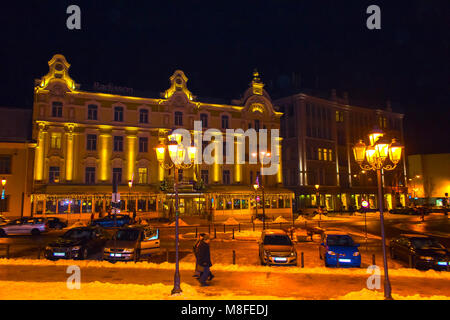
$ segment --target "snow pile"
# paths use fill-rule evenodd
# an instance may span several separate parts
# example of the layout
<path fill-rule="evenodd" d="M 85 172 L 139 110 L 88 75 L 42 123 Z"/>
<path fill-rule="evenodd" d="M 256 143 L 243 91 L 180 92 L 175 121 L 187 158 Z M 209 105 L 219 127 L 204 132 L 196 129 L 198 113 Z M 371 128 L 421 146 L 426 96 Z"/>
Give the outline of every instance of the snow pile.
<path fill-rule="evenodd" d="M 277 300 L 286 298 L 271 296 L 251 296 L 242 294 L 238 295 L 230 291 L 221 289 L 219 292 L 215 292 L 209 288 L 205 289 L 198 288 L 185 283 L 181 283 L 182 294 L 177 296 L 171 296 L 171 291 L 174 285 L 166 285 L 159 283 L 148 285 L 126 284 L 117 284 L 98 282 L 81 283 L 80 289 L 68 289 L 66 282 L 26 282 L 0 281 L 0 297 L 6 297 L 10 300 L 95 300 L 103 299 L 104 300 L 213 300 L 248 300 L 249 298 L 260 300 Z"/>
<path fill-rule="evenodd" d="M 295 223 L 303 223 L 307 221 L 307 219 L 306 219 L 302 216 L 299 215 L 295 221 Z"/>
<path fill-rule="evenodd" d="M 258 219 L 254 219 L 253 222 L 255 224 L 262 224 L 263 222 L 262 221 Z"/>
<path fill-rule="evenodd" d="M 333 218 L 326 216 L 328 215 L 321 214 L 323 215 L 317 214 L 311 219 L 314 220 L 333 220 Z"/>
<path fill-rule="evenodd" d="M 79 227 L 85 227 L 89 224 L 85 221 L 77 221 L 75 222 L 68 227 L 68 229 Z"/>
<path fill-rule="evenodd" d="M 234 217 L 230 217 L 223 223 L 226 225 L 238 225 L 239 223 Z"/>
<path fill-rule="evenodd" d="M 339 300 L 384 300 L 384 294 L 382 291 L 378 291 L 366 289 L 362 289 L 361 291 L 351 292 L 345 295 L 337 298 Z M 403 296 L 394 293 L 392 296 L 394 300 L 450 300 L 450 296 L 422 296 L 418 294 L 410 296 Z"/>
<path fill-rule="evenodd" d="M 272 222 L 275 223 L 286 223 L 289 221 L 287 220 L 281 216 L 279 216 Z"/>
<path fill-rule="evenodd" d="M 180 226 L 189 226 L 188 224 L 181 219 L 179 219 L 178 224 Z M 171 223 L 170 222 L 169 226 L 175 226 L 176 222 L 175 221 Z"/>

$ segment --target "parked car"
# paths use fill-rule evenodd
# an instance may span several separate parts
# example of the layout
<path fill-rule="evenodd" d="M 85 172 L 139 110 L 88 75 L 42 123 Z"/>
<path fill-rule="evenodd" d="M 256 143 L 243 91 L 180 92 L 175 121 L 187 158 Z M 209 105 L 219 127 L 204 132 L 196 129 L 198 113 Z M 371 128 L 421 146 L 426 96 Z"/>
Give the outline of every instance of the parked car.
<path fill-rule="evenodd" d="M 57 217 L 47 217 L 46 220 L 49 228 L 52 229 L 62 229 L 67 227 L 68 225 L 68 224 L 66 220 L 63 220 Z"/>
<path fill-rule="evenodd" d="M 411 207 L 396 207 L 398 208 L 394 208 L 390 210 L 389 209 L 389 213 L 394 214 L 402 214 L 406 215 L 421 214 L 415 208 Z"/>
<path fill-rule="evenodd" d="M 40 234 L 48 231 L 48 226 L 44 218 L 31 218 L 21 218 L 13 220 L 4 224 L 0 226 L 0 238 L 8 235 L 21 234 L 30 234 L 34 236 L 40 235 Z"/>
<path fill-rule="evenodd" d="M 285 231 L 281 230 L 277 230 L 267 229 L 262 232 L 261 237 L 258 243 L 259 247 L 259 256 L 261 265 L 297 265 L 297 253 L 295 249 L 294 245 L 289 236 Z"/>
<path fill-rule="evenodd" d="M 429 236 L 417 234 L 402 234 L 401 236 L 391 240 L 390 243 L 390 250 L 391 258 L 400 260 L 405 262 L 409 265 L 418 269 L 429 269 L 442 270 L 446 269 L 448 261 L 450 260 L 450 254 L 448 249 L 447 249 L 434 238 Z"/>
<path fill-rule="evenodd" d="M 112 239 L 107 242 L 104 249 L 103 259 L 109 261 L 138 261 L 142 256 L 151 254 L 160 250 L 160 245 L 159 230 L 146 225 L 130 225 L 132 226 L 123 227 L 117 230 Z"/>
<path fill-rule="evenodd" d="M 130 216 L 121 214 L 116 214 L 118 215 L 109 215 L 105 217 L 97 219 L 95 219 L 92 223 L 92 225 L 98 225 L 104 227 L 104 228 L 121 227 L 128 225 L 132 223 L 132 219 Z"/>
<path fill-rule="evenodd" d="M 359 250 L 358 251 L 359 244 L 355 244 L 351 236 L 346 233 L 338 231 L 326 231 L 323 235 L 319 250 L 319 256 L 321 260 L 324 260 L 325 267 L 332 266 L 338 266 L 338 261 L 340 267 L 361 267 L 361 256 Z"/>
<path fill-rule="evenodd" d="M 45 257 L 50 260 L 63 259 L 87 259 L 89 255 L 96 253 L 102 252 L 105 244 L 110 237 L 109 233 L 101 227 L 97 226 L 89 226 L 87 227 L 79 227 L 70 229 L 61 236 L 55 241 L 48 244 L 45 249 Z"/>

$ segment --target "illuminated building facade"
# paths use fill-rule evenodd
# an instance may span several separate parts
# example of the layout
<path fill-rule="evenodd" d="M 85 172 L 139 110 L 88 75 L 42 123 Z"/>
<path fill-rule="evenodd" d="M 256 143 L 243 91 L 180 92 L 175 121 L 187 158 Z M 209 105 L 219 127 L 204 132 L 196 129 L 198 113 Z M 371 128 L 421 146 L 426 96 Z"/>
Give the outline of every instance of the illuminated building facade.
<path fill-rule="evenodd" d="M 31 122 L 32 114 L 31 110 L 12 108 L 0 108 L 0 209 L 0 214 L 10 218 L 15 218 L 23 216 L 29 216 L 31 211 L 31 197 L 33 181 L 33 170 L 34 152 L 36 144 L 31 140 Z M 4 180 L 4 188 L 1 183 Z"/>
<path fill-rule="evenodd" d="M 372 208 L 377 208 L 377 185 L 375 171 L 367 172 L 361 169 L 354 159 L 352 148 L 359 139 L 366 139 L 370 131 L 376 126 L 383 130 L 388 138 L 396 138 L 404 144 L 403 135 L 403 114 L 392 112 L 390 104 L 384 109 L 373 109 L 350 105 L 346 93 L 342 99 L 336 95 L 336 91 L 332 89 L 331 98 L 323 98 L 301 93 L 275 100 L 275 102 L 284 114 L 281 120 L 281 135 L 283 139 L 283 173 L 285 186 L 295 192 L 295 208 L 315 207 L 319 204 L 331 211 L 345 211 L 351 207 L 360 208 L 362 200 L 367 200 Z M 390 172 L 384 171 L 382 178 L 385 204 L 385 208 L 391 208 L 400 205 L 405 205 L 407 198 L 405 157 L 403 153 L 403 159 L 396 169 Z M 315 185 L 319 186 L 319 197 L 318 202 Z"/>
<path fill-rule="evenodd" d="M 33 136 L 37 142 L 34 172 L 33 214 L 61 214 L 87 216 L 100 210 L 107 211 L 111 201 L 111 185 L 114 178 L 119 182 L 122 210 L 127 211 L 135 209 L 143 215 L 155 217 L 169 217 L 173 212 L 173 171 L 161 169 L 156 158 L 155 147 L 161 143 L 173 129 L 184 128 L 194 133 L 194 121 L 201 121 L 203 129 L 216 128 L 225 133 L 226 129 L 279 129 L 281 113 L 274 110 L 271 100 L 256 72 L 250 86 L 240 100 L 234 100 L 229 104 L 202 102 L 190 92 L 187 86 L 188 79 L 182 71 L 178 70 L 170 77 L 170 87 L 158 97 L 149 98 L 130 94 L 133 90 L 128 90 L 127 95 L 83 90 L 69 75 L 69 64 L 63 55 L 55 55 L 49 62 L 49 72 L 35 83 L 33 118 Z M 192 169 L 180 171 L 181 216 L 198 215 L 220 221 L 231 216 L 248 220 L 255 212 L 255 192 L 253 186 L 261 164 L 249 164 L 247 160 L 245 164 L 197 164 Z M 292 192 L 282 189 L 281 167 L 277 174 L 264 177 L 266 215 L 273 216 L 291 216 Z M 235 156 L 240 151 L 235 145 Z M 250 157 L 246 148 L 246 160 Z M 103 88 L 97 83 L 94 88 Z M 132 187 L 127 186 L 131 179 Z"/>

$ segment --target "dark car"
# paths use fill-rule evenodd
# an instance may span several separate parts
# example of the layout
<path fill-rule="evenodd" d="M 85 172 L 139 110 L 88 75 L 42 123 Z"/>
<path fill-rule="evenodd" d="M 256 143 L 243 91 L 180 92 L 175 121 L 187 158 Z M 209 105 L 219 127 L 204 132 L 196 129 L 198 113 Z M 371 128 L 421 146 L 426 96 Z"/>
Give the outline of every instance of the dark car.
<path fill-rule="evenodd" d="M 403 234 L 399 237 L 391 240 L 390 245 L 390 250 L 391 258 L 401 260 L 405 262 L 410 266 L 419 269 L 426 269 L 444 270 L 447 268 L 447 264 L 450 259 L 450 254 L 448 250 L 434 238 L 429 236 L 417 234 Z"/>
<path fill-rule="evenodd" d="M 47 219 L 46 217 L 47 224 L 50 229 L 62 229 L 67 227 L 68 225 L 67 221 L 61 219 L 56 217 L 48 217 Z"/>
<path fill-rule="evenodd" d="M 87 259 L 89 255 L 103 251 L 104 246 L 110 236 L 103 228 L 96 226 L 90 226 L 86 227 L 78 227 L 70 229 L 55 241 L 48 244 L 45 249 L 45 257 L 50 260 L 63 259 Z"/>
<path fill-rule="evenodd" d="M 394 214 L 398 214 L 409 215 L 416 214 L 416 210 L 414 208 L 410 207 L 399 207 L 389 210 L 389 213 Z"/>
<path fill-rule="evenodd" d="M 132 225 L 118 229 L 111 240 L 107 241 L 104 248 L 103 259 L 109 261 L 132 261 L 130 260 L 138 261 L 141 256 L 148 255 L 160 251 L 160 245 L 159 230 L 146 225 Z"/>
<path fill-rule="evenodd" d="M 259 256 L 261 265 L 297 265 L 297 253 L 295 249 L 294 245 L 289 236 L 285 231 L 281 230 L 272 230 L 268 229 L 263 231 L 259 243 Z"/>
<path fill-rule="evenodd" d="M 97 219 L 92 222 L 92 225 L 97 225 L 106 228 L 122 227 L 128 225 L 132 223 L 132 219 L 130 216 L 121 214 L 116 214 L 118 215 L 109 215 L 103 218 Z"/>

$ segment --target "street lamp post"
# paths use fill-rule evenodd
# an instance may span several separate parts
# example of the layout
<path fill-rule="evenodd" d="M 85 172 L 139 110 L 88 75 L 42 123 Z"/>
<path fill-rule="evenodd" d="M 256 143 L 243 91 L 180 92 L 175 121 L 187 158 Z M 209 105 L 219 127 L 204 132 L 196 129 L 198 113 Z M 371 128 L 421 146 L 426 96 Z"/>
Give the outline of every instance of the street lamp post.
<path fill-rule="evenodd" d="M 132 211 L 131 210 L 131 190 L 133 183 L 132 179 L 131 181 L 130 179 L 128 182 L 129 191 L 128 196 L 128 212 Z"/>
<path fill-rule="evenodd" d="M 259 186 L 259 185 L 255 183 L 254 185 L 253 183 L 253 187 L 255 190 L 255 218 L 257 218 L 258 214 L 258 205 L 257 190 Z"/>
<path fill-rule="evenodd" d="M 172 295 L 179 295 L 182 291 L 180 287 L 179 258 L 179 207 L 178 184 L 179 169 L 187 169 L 193 166 L 193 162 L 196 154 L 196 147 L 192 146 L 188 147 L 188 156 L 189 160 L 186 160 L 186 149 L 181 143 L 181 136 L 177 135 L 169 135 L 169 140 L 168 144 L 162 144 L 156 147 L 157 160 L 160 166 L 166 170 L 174 168 L 174 181 L 175 203 L 175 214 L 176 218 L 175 223 L 175 244 L 176 256 L 175 258 L 176 262 L 174 278 L 174 286 L 171 292 Z M 172 161 L 168 163 L 165 162 L 166 147 Z"/>
<path fill-rule="evenodd" d="M 370 145 L 368 146 L 361 140 L 353 147 L 354 155 L 356 161 L 363 170 L 371 170 L 376 171 L 377 175 L 378 193 L 378 201 L 380 213 L 380 219 L 382 242 L 383 258 L 385 279 L 384 280 L 384 293 L 385 299 L 392 299 L 391 292 L 391 287 L 388 274 L 388 269 L 386 251 L 383 206 L 383 197 L 381 173 L 382 170 L 394 170 L 401 159 L 403 146 L 394 139 L 390 142 L 384 138 L 384 132 L 378 129 L 374 129 L 369 135 Z M 388 157 L 391 163 L 388 162 Z"/>
<path fill-rule="evenodd" d="M 320 202 L 319 185 L 317 184 L 315 185 L 316 193 L 316 199 L 317 209 L 319 213 L 319 220 L 318 224 L 320 228 L 321 215 Z"/>

